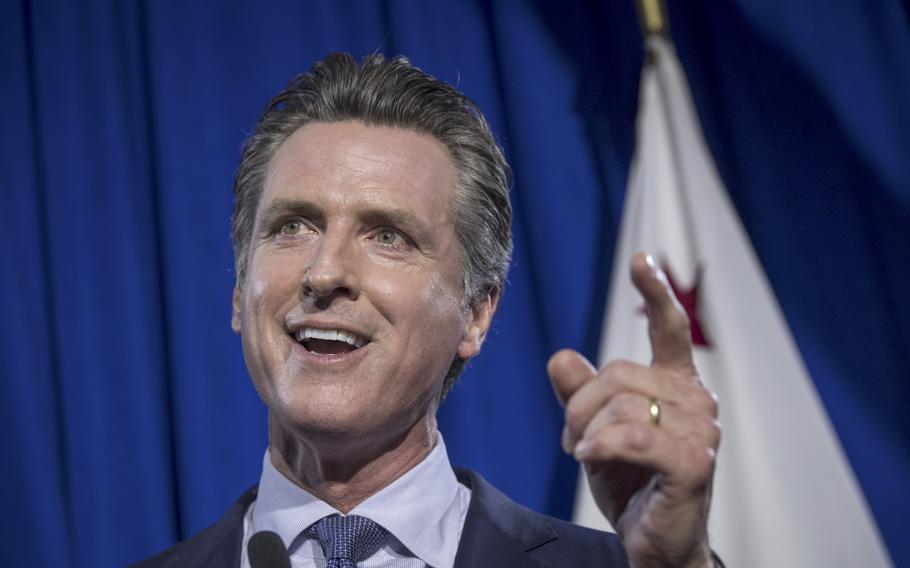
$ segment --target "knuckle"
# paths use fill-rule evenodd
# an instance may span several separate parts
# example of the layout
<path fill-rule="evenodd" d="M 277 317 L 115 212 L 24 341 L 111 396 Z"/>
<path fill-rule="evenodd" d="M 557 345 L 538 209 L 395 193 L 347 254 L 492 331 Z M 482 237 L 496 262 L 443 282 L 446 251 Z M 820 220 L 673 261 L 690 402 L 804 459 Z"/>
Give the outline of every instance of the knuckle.
<path fill-rule="evenodd" d="M 717 420 L 712 420 L 710 424 L 710 446 L 715 449 L 719 447 L 722 436 L 722 427 L 721 423 Z"/>
<path fill-rule="evenodd" d="M 705 417 L 694 423 L 693 429 L 688 437 L 691 443 L 698 447 L 704 447 L 711 448 L 712 450 L 716 449 L 719 445 L 722 434 L 722 430 L 720 422 L 713 418 Z"/>
<path fill-rule="evenodd" d="M 603 431 L 594 434 L 587 438 L 589 441 L 589 452 L 595 455 L 601 456 L 610 449 L 608 444 L 604 441 Z"/>
<path fill-rule="evenodd" d="M 711 391 L 706 388 L 702 387 L 700 389 L 700 408 L 704 410 L 709 415 L 716 418 L 718 415 L 719 408 L 717 396 Z"/>
<path fill-rule="evenodd" d="M 615 359 L 606 364 L 604 368 L 604 377 L 610 378 L 623 375 L 628 372 L 629 368 L 633 364 L 629 361 L 624 359 Z"/>
<path fill-rule="evenodd" d="M 716 460 L 716 452 L 711 448 L 705 448 L 696 445 L 691 447 L 690 451 L 686 455 L 684 470 L 684 475 L 695 482 L 700 483 L 710 478 L 715 468 Z"/>
<path fill-rule="evenodd" d="M 718 416 L 719 408 L 717 395 L 709 390 L 700 382 L 692 382 L 693 389 L 686 389 L 692 400 L 693 409 L 715 418 Z"/>
<path fill-rule="evenodd" d="M 610 404 L 611 408 L 611 415 L 618 421 L 629 421 L 634 420 L 637 402 L 633 396 L 625 393 L 614 397 Z"/>
<path fill-rule="evenodd" d="M 616 384 L 624 384 L 627 380 L 634 372 L 636 364 L 630 361 L 623 359 L 617 359 L 611 361 L 604 366 L 600 374 L 601 378 L 609 383 Z"/>
<path fill-rule="evenodd" d="M 717 418 L 719 414 L 719 400 L 716 394 L 711 391 L 706 389 L 708 400 L 706 406 L 709 413 L 712 417 Z"/>
<path fill-rule="evenodd" d="M 697 478 L 705 478 L 710 477 L 715 468 L 716 462 L 716 451 L 712 448 L 701 448 L 696 454 L 695 469 Z"/>
<path fill-rule="evenodd" d="M 625 444 L 627 448 L 633 451 L 640 452 L 648 449 L 653 442 L 653 433 L 647 425 L 639 423 L 633 423 L 628 425 L 627 434 L 625 437 Z"/>

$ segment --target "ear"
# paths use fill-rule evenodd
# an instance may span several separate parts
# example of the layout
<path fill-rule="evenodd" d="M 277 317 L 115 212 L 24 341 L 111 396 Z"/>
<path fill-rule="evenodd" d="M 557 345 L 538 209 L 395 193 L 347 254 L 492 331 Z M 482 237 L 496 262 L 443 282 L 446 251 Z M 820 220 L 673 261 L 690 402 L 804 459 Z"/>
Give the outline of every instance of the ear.
<path fill-rule="evenodd" d="M 479 352 L 491 324 L 493 316 L 498 306 L 500 287 L 491 287 L 486 294 L 471 306 L 469 316 L 466 321 L 463 337 L 458 347 L 458 355 L 461 359 L 466 360 L 474 356 Z"/>
<path fill-rule="evenodd" d="M 232 297 L 232 307 L 231 326 L 233 331 L 239 334 L 241 330 L 241 321 L 240 317 L 241 309 L 241 293 L 237 285 L 234 286 Z"/>

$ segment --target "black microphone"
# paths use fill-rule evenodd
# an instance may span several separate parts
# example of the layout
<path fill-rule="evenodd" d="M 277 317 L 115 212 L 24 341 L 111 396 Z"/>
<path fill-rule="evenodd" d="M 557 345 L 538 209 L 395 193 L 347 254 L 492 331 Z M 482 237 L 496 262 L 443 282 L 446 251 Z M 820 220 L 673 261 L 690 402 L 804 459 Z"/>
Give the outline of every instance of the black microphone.
<path fill-rule="evenodd" d="M 248 556 L 251 568 L 291 568 L 291 565 L 288 553 L 279 535 L 271 531 L 261 531 L 254 534 L 249 540 L 247 546 Z"/>

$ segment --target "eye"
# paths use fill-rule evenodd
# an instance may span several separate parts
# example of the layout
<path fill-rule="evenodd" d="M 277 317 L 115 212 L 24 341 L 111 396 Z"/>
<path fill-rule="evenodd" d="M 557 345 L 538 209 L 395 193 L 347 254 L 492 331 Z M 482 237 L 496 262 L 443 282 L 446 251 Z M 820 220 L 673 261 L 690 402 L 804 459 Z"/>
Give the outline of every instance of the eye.
<path fill-rule="evenodd" d="M 388 246 L 396 246 L 404 243 L 404 238 L 396 231 L 389 229 L 380 229 L 376 234 L 376 239 L 380 244 Z"/>
<path fill-rule="evenodd" d="M 304 228 L 303 222 L 298 219 L 293 219 L 285 222 L 280 226 L 279 231 L 282 235 L 291 236 L 299 234 Z"/>

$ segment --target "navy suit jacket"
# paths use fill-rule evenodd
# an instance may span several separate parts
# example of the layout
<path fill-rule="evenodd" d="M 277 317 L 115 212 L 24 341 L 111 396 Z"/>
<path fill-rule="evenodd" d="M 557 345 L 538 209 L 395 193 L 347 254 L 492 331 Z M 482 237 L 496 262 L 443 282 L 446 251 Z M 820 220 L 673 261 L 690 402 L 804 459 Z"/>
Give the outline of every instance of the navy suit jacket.
<path fill-rule="evenodd" d="M 514 502 L 472 471 L 456 469 L 458 480 L 472 490 L 471 499 L 455 561 L 455 568 L 496 567 L 581 567 L 616 568 L 629 566 L 625 552 L 616 535 L 589 529 L 537 513 Z M 256 487 L 245 493 L 219 521 L 193 537 L 158 555 L 133 566 L 135 568 L 211 567 L 216 568 L 239 567 L 243 535 L 243 520 L 246 509 L 255 499 Z"/>

